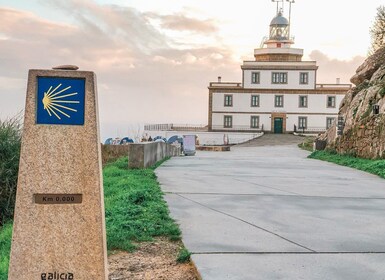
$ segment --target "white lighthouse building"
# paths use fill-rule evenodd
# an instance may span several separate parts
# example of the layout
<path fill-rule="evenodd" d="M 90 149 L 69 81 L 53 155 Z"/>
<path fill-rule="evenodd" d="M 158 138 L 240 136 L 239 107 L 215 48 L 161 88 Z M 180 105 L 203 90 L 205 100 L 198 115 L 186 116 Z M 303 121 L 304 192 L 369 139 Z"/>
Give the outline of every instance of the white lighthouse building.
<path fill-rule="evenodd" d="M 209 103 L 208 126 L 209 131 L 261 131 L 275 133 L 284 133 L 297 131 L 314 133 L 325 131 L 337 118 L 339 104 L 350 87 L 350 84 L 339 84 L 338 80 L 336 84 L 317 84 L 317 68 L 316 61 L 302 61 L 303 49 L 293 48 L 294 40 L 290 36 L 290 22 L 283 16 L 282 9 L 272 20 L 270 24 L 270 30 L 268 38 L 264 40 L 261 47 L 254 50 L 254 61 L 244 61 L 241 66 L 242 74 L 242 81 L 238 83 L 230 82 L 222 82 L 219 76 L 217 82 L 211 82 L 209 86 Z"/>

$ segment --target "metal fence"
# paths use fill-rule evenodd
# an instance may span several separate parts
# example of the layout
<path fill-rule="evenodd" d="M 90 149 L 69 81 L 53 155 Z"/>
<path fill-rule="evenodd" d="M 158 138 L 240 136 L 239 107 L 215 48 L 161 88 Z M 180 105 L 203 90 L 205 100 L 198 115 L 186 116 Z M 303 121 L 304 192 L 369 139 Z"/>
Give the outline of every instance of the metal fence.
<path fill-rule="evenodd" d="M 208 131 L 208 127 L 205 125 L 184 124 L 149 124 L 144 126 L 144 130 L 147 131 Z"/>
<path fill-rule="evenodd" d="M 308 134 L 312 134 L 323 133 L 327 130 L 326 127 L 302 127 L 300 128 L 295 125 L 294 126 L 294 132 L 299 133 Z"/>

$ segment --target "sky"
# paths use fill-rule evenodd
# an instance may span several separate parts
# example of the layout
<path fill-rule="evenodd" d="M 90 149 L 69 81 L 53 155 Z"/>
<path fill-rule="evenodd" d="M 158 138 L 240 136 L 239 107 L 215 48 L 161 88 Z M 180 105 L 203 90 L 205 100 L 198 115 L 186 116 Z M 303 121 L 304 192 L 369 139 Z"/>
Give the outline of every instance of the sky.
<path fill-rule="evenodd" d="M 133 136 L 147 123 L 207 124 L 209 82 L 216 81 L 218 76 L 222 76 L 222 81 L 241 82 L 241 65 L 243 60 L 253 60 L 253 49 L 259 48 L 262 40 L 268 33 L 269 24 L 276 12 L 276 5 L 269 0 L 247 0 L 229 1 L 207 0 L 11 0 L 0 0 L 0 119 L 11 117 L 24 109 L 28 69 L 50 69 L 54 66 L 66 64 L 78 65 L 81 70 L 93 71 L 97 74 L 101 138 Z M 365 59 L 370 43 L 369 29 L 373 23 L 377 7 L 383 4 L 383 0 L 352 1 L 344 0 L 297 0 L 291 7 L 291 34 L 295 36 L 295 47 L 304 49 L 304 60 L 316 60 L 319 67 L 316 83 L 334 83 L 339 77 L 342 83 L 348 83 L 355 70 Z M 288 18 L 289 6 L 285 1 L 284 14 Z"/>

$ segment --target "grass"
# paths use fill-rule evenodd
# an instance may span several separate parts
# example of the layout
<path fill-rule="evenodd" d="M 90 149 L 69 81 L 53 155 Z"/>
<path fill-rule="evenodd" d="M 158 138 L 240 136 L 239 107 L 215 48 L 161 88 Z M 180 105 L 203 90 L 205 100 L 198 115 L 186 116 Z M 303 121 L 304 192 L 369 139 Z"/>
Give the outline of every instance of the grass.
<path fill-rule="evenodd" d="M 305 137 L 304 141 L 302 143 L 298 144 L 298 147 L 305 150 L 312 152 L 313 150 L 313 145 L 315 138 L 316 137 Z"/>
<path fill-rule="evenodd" d="M 125 157 L 117 160 L 115 163 L 108 164 L 103 168 L 106 224 L 107 236 L 107 246 L 110 253 L 116 250 L 132 251 L 136 248 L 135 243 L 143 241 L 151 241 L 153 237 L 160 236 L 164 236 L 168 237 L 172 240 L 180 240 L 181 234 L 179 227 L 169 215 L 169 211 L 155 174 L 154 169 L 160 165 L 163 161 L 156 164 L 154 167 L 146 169 L 127 169 L 129 160 Z M 0 280 L 7 280 L 9 258 L 12 229 L 12 223 L 6 223 L 0 230 Z"/>
<path fill-rule="evenodd" d="M 160 163 L 153 168 L 145 169 L 127 169 L 128 163 L 128 158 L 122 158 L 114 163 L 106 166 L 103 171 L 104 177 L 107 240 L 108 250 L 119 250 L 132 251 L 135 247 L 135 242 L 145 241 L 149 241 L 156 236 L 166 236 L 173 240 L 179 240 L 181 233 L 178 226 L 169 216 L 169 211 L 167 205 L 163 199 L 163 195 L 156 177 L 154 170 Z"/>
<path fill-rule="evenodd" d="M 353 156 L 347 155 L 340 155 L 334 152 L 326 151 L 315 151 L 308 157 L 310 158 L 322 160 L 335 163 L 341 165 L 351 167 L 377 175 L 385 179 L 385 160 L 381 159 L 377 160 L 358 158 Z"/>
<path fill-rule="evenodd" d="M 189 252 L 186 248 L 182 248 L 179 252 L 177 259 L 177 262 L 180 263 L 186 263 L 190 261 L 191 253 L 192 252 Z"/>
<path fill-rule="evenodd" d="M 12 225 L 11 223 L 7 223 L 0 227 L 0 280 L 7 280 L 8 276 L 8 268 L 10 253 L 11 243 L 12 229 Z"/>

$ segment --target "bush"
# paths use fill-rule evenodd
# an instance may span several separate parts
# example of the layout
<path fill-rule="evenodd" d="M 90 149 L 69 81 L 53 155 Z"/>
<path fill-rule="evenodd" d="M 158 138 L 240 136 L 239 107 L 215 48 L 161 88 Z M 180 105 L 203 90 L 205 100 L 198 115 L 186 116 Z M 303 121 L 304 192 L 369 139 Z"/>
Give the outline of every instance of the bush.
<path fill-rule="evenodd" d="M 177 262 L 180 263 L 186 263 L 190 261 L 191 253 L 192 252 L 189 252 L 186 248 L 182 248 L 179 252 L 177 259 Z"/>
<path fill-rule="evenodd" d="M 18 172 L 21 140 L 21 131 L 20 116 L 19 116 L 3 121 L 0 120 L 0 226 L 8 220 L 12 219 L 13 215 L 15 202 Z"/>

